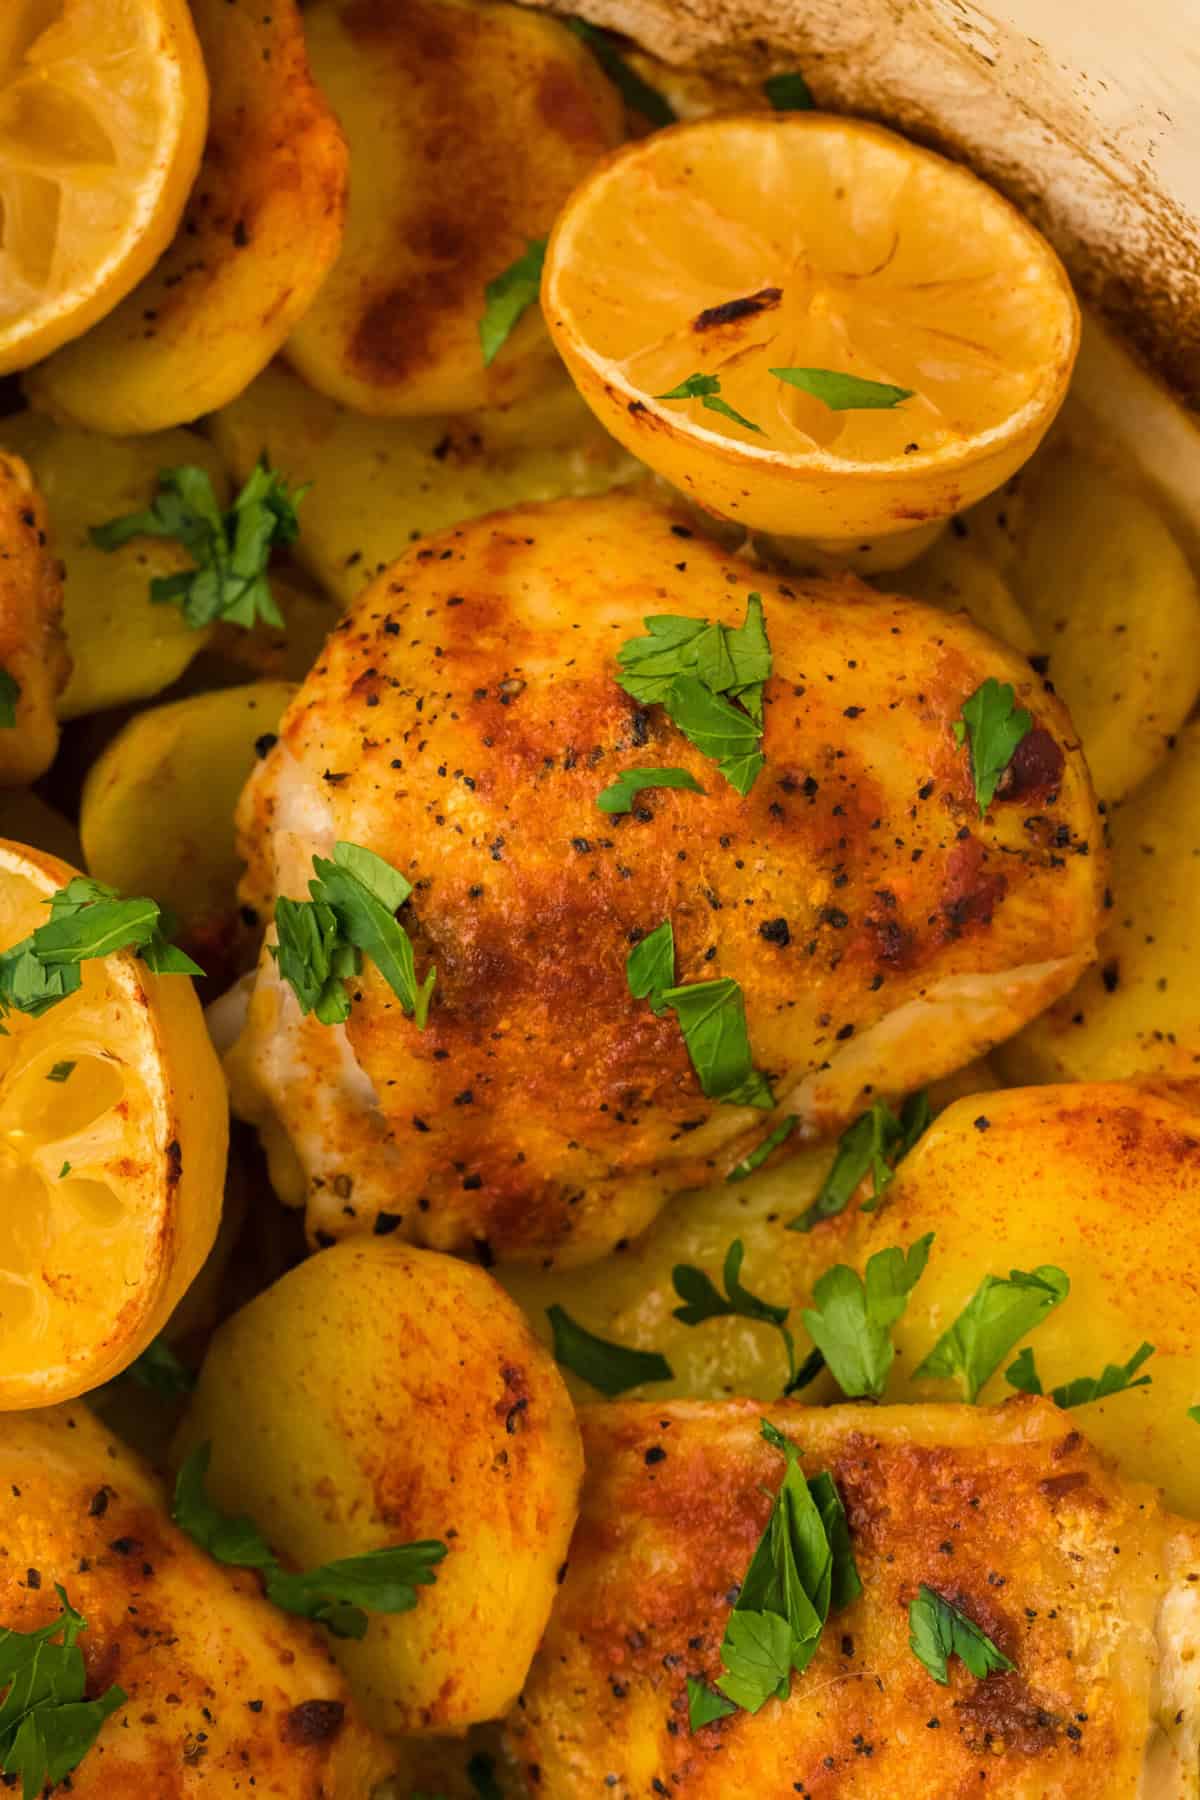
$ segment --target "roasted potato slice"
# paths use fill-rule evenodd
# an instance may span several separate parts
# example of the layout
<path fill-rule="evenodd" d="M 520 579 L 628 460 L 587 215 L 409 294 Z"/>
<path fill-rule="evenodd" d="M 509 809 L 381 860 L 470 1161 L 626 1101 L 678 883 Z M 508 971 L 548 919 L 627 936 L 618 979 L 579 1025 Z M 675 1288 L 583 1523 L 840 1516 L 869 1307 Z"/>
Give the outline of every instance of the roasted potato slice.
<path fill-rule="evenodd" d="M 208 1489 L 221 1506 L 256 1518 L 279 1552 L 305 1567 L 390 1544 L 440 1538 L 450 1550 L 413 1612 L 372 1616 L 363 1641 L 339 1640 L 333 1647 L 369 1719 L 388 1732 L 454 1731 L 504 1713 L 515 1699 L 549 1612 L 575 1515 L 581 1456 L 573 1409 L 554 1364 L 530 1334 L 518 1311 L 484 1271 L 379 1237 L 337 1247 L 302 1263 L 224 1324 L 214 1337 L 178 1447 L 181 1456 L 205 1439 L 213 1443 Z"/>
<path fill-rule="evenodd" d="M 292 484 L 313 483 L 303 502 L 302 532 L 293 552 L 341 605 L 348 605 L 364 585 L 420 537 L 451 524 L 519 502 L 599 493 L 637 477 L 638 465 L 600 428 L 566 377 L 559 374 L 544 392 L 504 409 L 457 419 L 376 420 L 347 411 L 315 392 L 285 368 L 275 364 L 212 421 L 214 441 L 239 479 L 246 479 L 263 450 Z"/>
<path fill-rule="evenodd" d="M 93 430 L 117 434 L 156 432 L 194 419 L 228 402 L 266 365 L 313 300 L 340 247 L 345 206 L 348 158 L 340 127 L 311 75 L 296 0 L 273 0 L 269 7 L 218 0 L 192 0 L 192 11 L 210 80 L 212 100 L 207 148 L 179 233 L 151 272 L 114 312 L 27 377 L 27 391 L 35 404 Z"/>
<path fill-rule="evenodd" d="M 4 700 L 12 718 L 0 718 L 0 786 L 19 785 L 40 776 L 53 760 L 58 744 L 57 701 L 71 669 L 63 635 L 61 566 L 50 542 L 46 504 L 23 460 L 0 452 L 0 675 L 6 678 Z"/>
<path fill-rule="evenodd" d="M 316 0 L 304 13 L 312 66 L 345 127 L 351 154 L 351 197 L 342 253 L 310 311 L 289 338 L 287 355 L 312 386 L 363 412 L 389 414 L 457 412 L 510 400 L 542 383 L 557 363 L 535 302 L 489 368 L 484 366 L 478 333 L 487 286 L 548 231 L 559 208 L 575 184 L 622 136 L 621 100 L 591 54 L 561 24 L 525 10 L 484 0 L 407 0 L 400 8 L 381 0 Z"/>
<path fill-rule="evenodd" d="M 153 695 L 174 681 L 205 643 L 208 633 L 191 629 L 177 606 L 150 602 L 150 579 L 192 566 L 189 554 L 173 540 L 137 538 L 113 553 L 105 552 L 90 544 L 89 528 L 147 506 L 156 490 L 160 469 L 190 463 L 206 468 L 222 501 L 228 492 L 223 467 L 211 445 L 194 433 L 181 430 L 128 441 L 101 437 L 30 412 L 0 420 L 0 445 L 26 459 L 45 498 L 55 545 L 65 564 L 64 623 L 73 670 L 57 705 L 63 720 Z"/>
<path fill-rule="evenodd" d="M 128 1695 L 69 1780 L 73 1800 L 195 1800 L 242 1800 L 250 1793 L 299 1800 L 365 1800 L 391 1767 L 390 1751 L 369 1731 L 318 1636 L 262 1599 L 258 1576 L 219 1565 L 169 1522 L 161 1484 L 83 1406 L 75 1404 L 6 1418 L 0 1461 L 0 1626 L 27 1633 L 57 1616 L 56 1582 L 88 1621 L 79 1643 L 89 1671 L 89 1695 L 117 1682 Z"/>
<path fill-rule="evenodd" d="M 1200 724 L 1191 724 L 1182 733 L 1166 761 L 1137 793 L 1114 811 L 1111 818 L 1112 864 L 1107 922 L 1098 944 L 1098 960 L 1072 989 L 999 1051 L 996 1062 L 1009 1081 L 1108 1080 L 1147 1074 L 1182 1076 L 1200 1074 L 1200 985 L 1197 980 L 1200 928 L 1196 886 L 1200 857 Z"/>
<path fill-rule="evenodd" d="M 993 561 L 959 537 L 953 525 L 923 554 L 910 564 L 877 578 L 873 584 L 951 610 L 964 610 L 975 623 L 1026 656 L 1035 653 L 1039 646 L 1034 629 Z"/>

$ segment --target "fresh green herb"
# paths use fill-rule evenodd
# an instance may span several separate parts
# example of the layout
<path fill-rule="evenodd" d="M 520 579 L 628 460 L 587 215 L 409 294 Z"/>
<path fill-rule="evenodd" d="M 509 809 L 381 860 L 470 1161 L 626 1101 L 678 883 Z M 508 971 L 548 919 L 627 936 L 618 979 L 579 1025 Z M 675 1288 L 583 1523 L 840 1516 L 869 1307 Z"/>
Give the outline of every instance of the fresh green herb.
<path fill-rule="evenodd" d="M 1053 1388 L 1050 1396 L 1060 1408 L 1067 1409 L 1094 1402 L 1131 1389 L 1152 1384 L 1152 1378 L 1148 1375 L 1135 1379 L 1138 1370 L 1155 1352 L 1155 1347 L 1144 1341 L 1124 1365 L 1107 1364 L 1098 1377 L 1079 1377 Z M 1033 1349 L 1027 1345 L 1004 1373 L 1009 1384 L 1020 1391 L 1040 1395 L 1044 1390 L 1037 1371 Z"/>
<path fill-rule="evenodd" d="M 973 1676 L 982 1679 L 995 1672 L 1012 1671 L 1016 1665 L 1003 1655 L 993 1641 L 959 1608 L 922 1583 L 919 1592 L 909 1604 L 910 1647 L 934 1680 L 943 1685 L 949 1683 L 948 1660 L 951 1655 L 958 1655 Z"/>
<path fill-rule="evenodd" d="M 820 1221 L 843 1213 L 867 1173 L 873 1176 L 873 1195 L 863 1202 L 861 1211 L 875 1211 L 898 1166 L 928 1127 L 931 1116 L 926 1090 L 922 1090 L 906 1099 L 898 1119 L 885 1102 L 878 1100 L 843 1133 L 832 1165 L 812 1205 L 788 1225 L 788 1229 L 808 1232 Z"/>
<path fill-rule="evenodd" d="M 212 1448 L 204 1442 L 191 1453 L 181 1467 L 175 1487 L 172 1515 L 175 1522 L 219 1562 L 259 1570 L 264 1576 L 267 1598 L 286 1612 L 317 1621 L 339 1638 L 362 1639 L 368 1626 L 367 1612 L 394 1614 L 412 1610 L 418 1602 L 417 1587 L 435 1582 L 435 1568 L 448 1552 L 444 1542 L 429 1540 L 374 1550 L 299 1573 L 284 1571 L 252 1520 L 225 1514 L 209 1500 L 204 1486 Z"/>
<path fill-rule="evenodd" d="M 672 720 L 694 746 L 716 763 L 729 782 L 743 796 L 748 794 L 766 761 L 760 749 L 761 729 L 747 713 L 734 706 L 695 677 L 679 676 L 672 686 L 665 703 Z"/>
<path fill-rule="evenodd" d="M 563 22 L 590 48 L 606 74 L 627 104 L 656 128 L 671 124 L 676 118 L 675 111 L 663 95 L 644 81 L 619 53 L 604 34 L 588 23 L 578 18 L 570 18 Z"/>
<path fill-rule="evenodd" d="M 913 1373 L 915 1378 L 962 1378 L 968 1402 L 974 1403 L 982 1387 L 1017 1343 L 1067 1297 L 1071 1285 L 1064 1271 L 1052 1265 L 1044 1265 L 1031 1272 L 1012 1269 L 1007 1279 L 987 1274 L 962 1312 Z"/>
<path fill-rule="evenodd" d="M 0 1686 L 6 1690 L 0 1706 L 0 1771 L 13 1782 L 20 1777 L 23 1800 L 34 1800 L 64 1780 L 76 1769 L 95 1742 L 106 1719 L 127 1702 L 126 1692 L 114 1684 L 95 1700 L 85 1700 L 87 1670 L 77 1640 L 87 1628 L 87 1620 L 73 1608 L 62 1586 L 55 1584 L 62 1611 L 56 1619 L 33 1631 L 0 1630 Z"/>
<path fill-rule="evenodd" d="M 0 1018 L 13 1009 L 37 1018 L 81 987 L 80 963 L 127 949 L 135 950 L 155 973 L 204 974 L 190 958 L 167 941 L 167 935 L 175 926 L 170 914 L 148 898 L 122 899 L 112 887 L 85 877 L 76 877 L 50 897 L 50 920 L 0 955 Z M 51 1072 L 51 1079 L 64 1080 L 68 1077 Z"/>
<path fill-rule="evenodd" d="M 783 1397 L 788 1397 L 810 1385 L 827 1366 L 824 1354 L 815 1347 L 783 1389 Z"/>
<path fill-rule="evenodd" d="M 813 1286 L 813 1308 L 804 1313 L 804 1324 L 846 1397 L 881 1399 L 895 1354 L 889 1330 L 904 1313 L 910 1295 L 925 1269 L 933 1236 L 931 1232 L 915 1242 L 907 1252 L 894 1245 L 869 1257 L 863 1279 L 853 1268 L 839 1264 L 825 1271 Z"/>
<path fill-rule="evenodd" d="M 546 240 L 529 240 L 524 253 L 484 287 L 485 306 L 478 328 L 484 366 L 490 366 L 523 314 L 538 298 L 546 250 Z"/>
<path fill-rule="evenodd" d="M 660 1353 L 637 1350 L 596 1336 L 579 1324 L 557 1303 L 546 1310 L 553 1334 L 553 1353 L 556 1360 L 606 1396 L 612 1398 L 641 1383 L 673 1380 L 672 1367 Z"/>
<path fill-rule="evenodd" d="M 1193 1422 L 1200 1424 L 1200 1404 L 1187 1408 L 1187 1417 Z"/>
<path fill-rule="evenodd" d="M 689 1730 L 694 1734 L 709 1724 L 732 1714 L 738 1710 L 736 1704 L 710 1688 L 700 1679 L 688 1676 L 686 1685 L 688 1698 Z"/>
<path fill-rule="evenodd" d="M 745 1710 L 756 1713 L 769 1698 L 787 1699 L 793 1670 L 801 1674 L 811 1662 L 829 1613 L 849 1603 L 862 1591 L 844 1512 L 834 1481 L 827 1471 L 808 1481 L 803 1476 L 796 1447 L 766 1419 L 761 1421 L 762 1436 L 786 1457 L 785 1474 L 733 1608 L 721 1647 L 723 1673 L 717 1684 L 721 1694 Z M 693 1731 L 723 1715 L 710 1689 L 689 1683 L 689 1712 Z"/>
<path fill-rule="evenodd" d="M 304 1014 L 314 1013 L 322 1024 L 342 1023 L 349 1015 L 350 1003 L 344 982 L 360 972 L 363 956 L 369 956 L 418 1028 L 424 1030 L 437 972 L 431 968 L 423 983 L 417 984 L 411 939 L 394 914 L 413 892 L 406 878 L 376 854 L 352 843 L 337 842 L 332 861 L 314 856 L 309 901 L 277 899 L 275 917 L 278 942 L 270 948 L 283 979 L 290 985 Z"/>
<path fill-rule="evenodd" d="M 763 83 L 763 88 L 769 102 L 776 111 L 800 111 L 814 109 L 814 100 L 804 76 L 798 71 L 788 71 L 769 76 Z"/>
<path fill-rule="evenodd" d="M 1016 707 L 1014 687 L 990 677 L 963 703 L 961 718 L 952 722 L 955 739 L 961 745 L 969 738 L 971 768 L 980 815 L 986 814 L 1002 775 L 1008 767 L 1017 748 L 1033 727 L 1032 716 L 1026 711 Z"/>
<path fill-rule="evenodd" d="M 702 406 L 731 420 L 746 429 L 763 435 L 762 427 L 752 422 L 736 411 L 720 396 L 721 382 L 720 377 L 697 372 L 687 377 L 674 388 L 654 396 L 658 400 L 700 399 Z"/>
<path fill-rule="evenodd" d="M 690 1265 L 676 1265 L 671 1273 L 675 1292 L 685 1304 L 674 1309 L 674 1316 L 687 1326 L 695 1326 L 715 1318 L 736 1317 L 772 1325 L 780 1331 L 788 1360 L 789 1386 L 796 1376 L 794 1340 L 786 1325 L 790 1307 L 773 1304 L 754 1294 L 740 1283 L 740 1273 L 744 1257 L 744 1244 L 736 1238 L 729 1246 L 724 1261 L 722 1276 L 724 1295 L 720 1294 L 705 1271 Z"/>
<path fill-rule="evenodd" d="M 20 685 L 6 669 L 0 668 L 0 729 L 14 729 L 16 725 L 16 709 L 21 693 Z"/>
<path fill-rule="evenodd" d="M 627 980 L 632 997 L 648 999 L 656 1015 L 672 1008 L 676 1013 L 690 1057 L 705 1096 L 731 1103 L 768 1109 L 776 1104 L 767 1078 L 754 1067 L 746 1024 L 744 1000 L 739 984 L 730 977 L 673 987 L 675 954 L 672 925 L 668 919 L 632 948 L 626 962 Z"/>
<path fill-rule="evenodd" d="M 72 1166 L 69 1161 L 64 1161 L 59 1172 L 58 1180 L 65 1179 L 70 1172 Z"/>
<path fill-rule="evenodd" d="M 757 1146 L 732 1167 L 725 1178 L 727 1182 L 738 1182 L 744 1180 L 764 1163 L 774 1150 L 789 1138 L 800 1121 L 798 1115 L 789 1115 Z"/>
<path fill-rule="evenodd" d="M 467 1777 L 480 1800 L 503 1800 L 503 1795 L 495 1774 L 495 1760 L 485 1752 L 476 1752 L 469 1760 L 467 1766 Z"/>
<path fill-rule="evenodd" d="M 196 1374 L 179 1359 L 164 1338 L 158 1336 L 129 1366 L 125 1373 L 141 1387 L 172 1397 L 190 1394 L 196 1386 Z"/>
<path fill-rule="evenodd" d="M 913 396 L 915 391 L 888 384 L 860 378 L 848 373 L 818 368 L 791 367 L 770 369 L 768 373 L 784 382 L 813 396 L 833 411 L 864 409 L 891 409 Z"/>
<path fill-rule="evenodd" d="M 672 922 L 667 918 L 653 931 L 638 941 L 628 953 L 626 961 L 627 982 L 631 996 L 636 999 L 648 999 L 654 1014 L 661 1015 L 666 1009 L 662 996 L 674 983 L 675 969 L 675 951 Z"/>
<path fill-rule="evenodd" d="M 627 813 L 632 810 L 638 793 L 649 788 L 685 789 L 702 794 L 704 789 L 690 772 L 677 768 L 636 768 L 623 771 L 614 782 L 600 792 L 597 797 L 597 806 L 609 815 Z"/>
<path fill-rule="evenodd" d="M 160 470 L 159 491 L 149 508 L 91 529 L 91 542 L 101 549 L 112 552 L 139 535 L 177 539 L 193 558 L 193 568 L 150 581 L 150 598 L 155 603 L 178 603 L 189 626 L 199 630 L 221 619 L 251 629 L 260 618 L 280 629 L 285 623 L 272 594 L 266 572 L 272 548 L 291 545 L 300 534 L 296 508 L 306 489 L 289 490 L 284 480 L 269 467 L 264 456 L 256 466 L 230 509 L 222 512 L 207 471 L 192 465 Z"/>
<path fill-rule="evenodd" d="M 65 1083 L 70 1077 L 77 1065 L 74 1061 L 61 1061 L 55 1063 L 48 1073 L 46 1079 L 55 1083 Z"/>

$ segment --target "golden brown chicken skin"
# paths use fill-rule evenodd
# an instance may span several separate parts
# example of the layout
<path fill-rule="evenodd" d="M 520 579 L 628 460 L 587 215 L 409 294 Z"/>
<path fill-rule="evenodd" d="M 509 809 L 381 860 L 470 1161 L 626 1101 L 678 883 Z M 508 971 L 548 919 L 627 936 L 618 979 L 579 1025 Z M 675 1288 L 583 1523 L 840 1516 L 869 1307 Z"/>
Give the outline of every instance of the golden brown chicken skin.
<path fill-rule="evenodd" d="M 1153 1490 L 1114 1478 L 1062 1412 L 1032 1398 L 997 1407 L 761 1407 L 751 1402 L 606 1405 L 583 1410 L 588 1476 L 565 1583 L 507 1736 L 530 1795 L 697 1800 L 859 1800 L 959 1800 L 982 1795 L 1014 1800 L 1191 1800 L 1196 1793 L 1198 1532 L 1163 1513 Z M 815 1658 L 784 1700 L 690 1731 L 686 1678 L 717 1679 L 723 1631 L 783 1474 L 783 1458 L 760 1438 L 763 1415 L 801 1447 L 804 1472 L 832 1471 L 846 1509 L 863 1594 L 827 1622 Z M 941 1687 L 909 1648 L 908 1606 L 923 1583 L 966 1613 L 1016 1666 L 977 1680 L 955 1656 Z"/>
<path fill-rule="evenodd" d="M 514 508 L 424 541 L 368 587 L 328 642 L 240 805 L 247 902 L 269 913 L 277 891 L 304 897 L 313 856 L 345 838 L 386 856 L 416 888 L 405 914 L 419 972 L 439 971 L 428 1029 L 420 1033 L 373 968 L 364 971 L 345 1030 L 302 1020 L 264 952 L 247 1029 L 232 1062 L 236 1106 L 298 1152 L 292 1198 L 308 1198 L 310 1232 L 319 1239 L 383 1224 L 441 1249 L 582 1261 L 645 1226 L 669 1193 L 719 1174 L 770 1128 L 770 1115 L 705 1099 L 676 1020 L 631 997 L 625 973 L 630 945 L 670 917 L 681 984 L 727 975 L 742 986 L 754 1059 L 808 1130 L 837 1128 L 877 1090 L 907 1089 L 967 1061 L 1061 993 L 1092 954 L 1102 883 L 1101 839 L 1089 782 L 1065 711 L 1024 660 L 959 617 L 872 592 L 853 580 L 781 580 L 697 536 L 681 516 L 635 496 Z M 617 651 L 656 613 L 741 623 L 750 592 L 761 592 L 775 669 L 765 691 L 765 767 L 744 798 L 656 705 L 638 705 L 617 685 Z M 1011 682 L 1036 722 L 987 818 L 979 817 L 967 755 L 951 724 L 986 677 Z M 625 816 L 600 811 L 596 796 L 626 768 L 684 768 L 704 791 L 644 790 Z"/>

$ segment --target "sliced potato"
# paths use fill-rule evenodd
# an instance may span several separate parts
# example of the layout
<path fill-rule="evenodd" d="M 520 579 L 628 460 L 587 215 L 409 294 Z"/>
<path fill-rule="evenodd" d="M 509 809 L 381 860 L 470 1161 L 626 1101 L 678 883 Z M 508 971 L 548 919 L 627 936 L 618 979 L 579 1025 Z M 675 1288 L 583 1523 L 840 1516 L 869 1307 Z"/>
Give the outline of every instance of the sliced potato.
<path fill-rule="evenodd" d="M 4 1508 L 0 1520 L 0 1626 L 27 1633 L 58 1616 L 57 1583 L 88 1622 L 79 1642 L 89 1671 L 89 1696 L 117 1681 L 127 1694 L 64 1787 L 77 1800 L 195 1800 L 245 1800 L 246 1795 L 286 1795 L 298 1800 L 365 1800 L 392 1765 L 388 1748 L 365 1726 L 338 1671 L 315 1633 L 263 1600 L 258 1575 L 218 1565 L 169 1522 L 162 1485 L 83 1406 L 76 1404 L 6 1418 L 0 1456 Z"/>
<path fill-rule="evenodd" d="M 0 723 L 0 786 L 19 785 L 40 776 L 53 760 L 58 744 L 57 700 L 71 669 L 63 635 L 61 566 L 49 542 L 47 508 L 24 461 L 0 452 L 0 670 L 17 688 L 5 696 L 14 716 L 9 724 Z"/>
<path fill-rule="evenodd" d="M 906 567 L 887 573 L 877 585 L 952 610 L 965 610 L 975 623 L 1027 656 L 1040 648 L 1032 625 L 992 560 L 959 536 L 954 528 L 944 533 L 925 553 Z"/>
<path fill-rule="evenodd" d="M 220 457 L 202 437 L 182 430 L 139 439 L 116 440 L 58 424 L 44 416 L 26 412 L 0 421 L 0 445 L 26 459 L 45 497 L 56 547 L 65 564 L 64 621 L 73 668 L 57 706 L 64 720 L 155 694 L 175 680 L 206 641 L 207 633 L 189 628 L 177 606 L 150 602 L 150 579 L 192 566 L 189 554 L 173 540 L 140 538 L 109 554 L 90 544 L 89 528 L 147 506 L 156 491 L 160 469 L 191 463 L 206 468 L 222 500 L 228 490 Z"/>
<path fill-rule="evenodd" d="M 1197 980 L 1200 934 L 1197 880 L 1200 873 L 1200 723 L 1191 724 L 1150 781 L 1111 815 L 1111 907 L 1098 945 L 1097 960 L 1070 992 L 994 1053 L 996 1063 L 1009 1081 L 1110 1080 L 1136 1075 L 1195 1076 L 1200 1070 L 1200 984 Z"/>
<path fill-rule="evenodd" d="M 270 577 L 271 593 L 285 621 L 282 630 L 260 619 L 251 631 L 229 621 L 217 621 L 211 634 L 209 655 L 223 665 L 247 676 L 298 682 L 307 675 L 340 615 L 337 607 L 296 567 L 280 573 L 273 568 Z"/>
<path fill-rule="evenodd" d="M 622 134 L 622 102 L 590 53 L 559 22 L 489 0 L 406 0 L 403 6 L 316 0 L 305 12 L 305 29 L 314 70 L 340 117 L 350 143 L 352 182 L 344 248 L 316 302 L 288 341 L 288 356 L 314 387 L 364 412 L 387 414 L 451 413 L 503 402 L 535 388 L 557 363 L 536 304 L 532 305 L 489 369 L 483 363 L 478 332 L 487 286 L 524 253 L 530 241 L 544 238 L 570 190 Z"/>
<path fill-rule="evenodd" d="M 565 376 L 558 376 L 547 391 L 506 409 L 459 419 L 383 420 L 352 414 L 319 395 L 278 364 L 269 369 L 213 421 L 214 441 L 240 480 L 247 476 L 263 450 L 292 483 L 313 482 L 301 508 L 302 532 L 293 552 L 340 603 L 349 605 L 364 584 L 422 536 L 455 522 L 523 501 L 602 492 L 637 475 L 639 466 L 597 425 Z"/>
<path fill-rule="evenodd" d="M 152 271 L 114 312 L 27 377 L 27 390 L 34 403 L 91 429 L 116 434 L 154 432 L 189 421 L 229 401 L 263 368 L 307 309 L 338 252 L 344 218 L 348 157 L 339 125 L 311 75 L 296 0 L 273 0 L 270 6 L 231 5 L 228 0 L 192 0 L 192 11 L 210 80 L 212 101 L 207 149 L 180 231 Z"/>
<path fill-rule="evenodd" d="M 548 1616 L 575 1515 L 583 1459 L 573 1409 L 553 1362 L 533 1339 L 515 1307 L 481 1268 L 376 1236 L 337 1246 L 302 1263 L 224 1324 L 213 1339 L 177 1452 L 211 1439 L 210 1493 L 224 1508 L 254 1516 L 280 1552 L 302 1567 L 407 1541 L 438 1538 L 449 1546 L 434 1583 L 408 1614 L 373 1615 L 363 1641 L 338 1640 L 333 1648 L 369 1718 L 387 1732 L 449 1732 L 503 1714 L 514 1701 Z"/>

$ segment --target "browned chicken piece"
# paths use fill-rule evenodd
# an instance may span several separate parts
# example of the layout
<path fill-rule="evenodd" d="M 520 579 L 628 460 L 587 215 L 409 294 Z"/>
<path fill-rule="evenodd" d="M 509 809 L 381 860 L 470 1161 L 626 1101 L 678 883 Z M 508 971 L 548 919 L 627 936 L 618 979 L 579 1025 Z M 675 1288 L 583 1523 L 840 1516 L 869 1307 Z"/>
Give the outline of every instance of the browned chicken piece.
<path fill-rule="evenodd" d="M 952 1406 L 811 1408 L 743 1402 L 605 1405 L 582 1412 L 588 1476 L 567 1575 L 508 1737 L 530 1795 L 631 1800 L 665 1793 L 683 1800 L 961 1800 L 980 1795 L 1013 1800 L 1194 1800 L 1197 1793 L 1200 1648 L 1200 1530 L 1163 1512 L 1153 1489 L 1116 1478 L 1054 1405 L 1028 1397 L 991 1409 Z M 790 1696 L 690 1731 L 686 1678 L 718 1679 L 722 1636 L 784 1472 L 784 1458 L 759 1435 L 765 1415 L 801 1449 L 804 1473 L 832 1472 L 845 1508 L 863 1594 L 828 1619 L 812 1663 L 791 1681 Z M 924 1583 L 966 1615 L 1016 1667 L 977 1678 L 953 1655 L 942 1687 L 910 1648 L 908 1607 Z"/>
<path fill-rule="evenodd" d="M 73 1800 L 353 1800 L 366 1800 L 393 1764 L 390 1750 L 364 1724 L 318 1634 L 264 1600 L 257 1575 L 218 1564 L 168 1521 L 161 1484 L 78 1403 L 50 1410 L 6 1415 L 0 1451 L 0 1627 L 26 1633 L 59 1616 L 58 1583 L 88 1624 L 78 1641 L 87 1667 L 87 1698 L 96 1698 L 115 1683 L 127 1694 L 69 1780 Z"/>
<path fill-rule="evenodd" d="M 0 452 L 0 682 L 5 690 L 0 701 L 12 707 L 13 723 L 7 725 L 0 713 L 0 786 L 27 784 L 45 771 L 53 759 L 58 743 L 57 701 L 71 670 L 62 628 L 62 566 L 51 548 L 46 506 L 23 460 Z"/>
<path fill-rule="evenodd" d="M 809 1133 L 839 1128 L 874 1092 L 907 1090 L 970 1060 L 1063 992 L 1092 955 L 1103 881 L 1101 833 L 1086 771 L 1066 712 L 1025 661 L 962 618 L 872 592 L 857 582 L 770 576 L 694 533 L 681 515 L 632 495 L 522 507 L 463 525 L 423 542 L 371 584 L 331 637 L 240 804 L 246 902 L 268 913 L 278 893 L 305 898 L 314 855 L 345 839 L 384 855 L 416 888 L 403 918 L 414 939 L 418 976 L 436 964 L 438 985 L 423 1033 L 368 963 L 345 1028 L 303 1019 L 265 949 L 242 1037 L 230 1060 L 236 1108 L 264 1128 L 280 1188 L 307 1207 L 315 1241 L 374 1227 L 457 1252 L 584 1261 L 644 1227 L 670 1193 L 720 1175 L 770 1128 L 771 1115 L 705 1098 L 676 1019 L 630 997 L 625 964 L 632 943 L 671 919 L 680 984 L 730 976 L 742 987 L 753 1059 Z M 761 592 L 775 669 L 765 688 L 765 766 L 744 798 L 656 705 L 638 705 L 617 684 L 617 651 L 657 613 L 741 624 L 751 591 Z M 968 755 L 951 726 L 985 678 L 1011 683 L 1036 720 L 985 818 L 976 804 Z M 658 766 L 685 769 L 704 791 L 643 790 L 625 815 L 599 810 L 596 796 L 624 770 Z"/>

